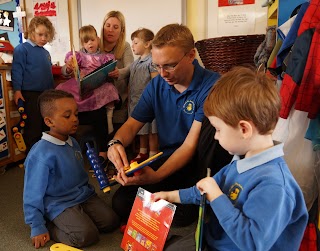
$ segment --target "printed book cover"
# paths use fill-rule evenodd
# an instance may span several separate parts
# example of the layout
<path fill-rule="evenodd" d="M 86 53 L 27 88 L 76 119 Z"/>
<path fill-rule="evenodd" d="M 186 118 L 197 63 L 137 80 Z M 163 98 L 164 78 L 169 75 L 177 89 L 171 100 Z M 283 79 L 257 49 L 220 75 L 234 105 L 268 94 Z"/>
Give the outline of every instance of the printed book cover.
<path fill-rule="evenodd" d="M 172 222 L 176 207 L 175 205 L 164 200 L 160 200 L 156 202 L 153 199 L 153 194 L 142 188 L 139 188 L 130 214 L 121 244 L 121 248 L 126 251 L 141 251 L 145 250 L 152 251 L 159 251 L 163 250 L 164 245 Z"/>
<path fill-rule="evenodd" d="M 80 81 L 80 92 L 82 96 L 95 89 L 99 87 L 103 84 L 107 82 L 108 74 L 110 72 L 114 70 L 116 66 L 117 61 L 115 60 L 110 60 L 96 69 L 92 72 L 83 77 Z"/>

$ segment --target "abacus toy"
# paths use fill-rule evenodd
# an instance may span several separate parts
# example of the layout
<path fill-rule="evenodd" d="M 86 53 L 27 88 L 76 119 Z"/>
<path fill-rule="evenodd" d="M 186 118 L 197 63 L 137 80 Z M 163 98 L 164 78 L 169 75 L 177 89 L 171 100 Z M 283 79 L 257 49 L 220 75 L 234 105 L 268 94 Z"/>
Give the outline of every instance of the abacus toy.
<path fill-rule="evenodd" d="M 22 152 L 26 151 L 26 147 L 22 134 L 22 130 L 25 126 L 25 122 L 27 118 L 27 114 L 24 111 L 24 103 L 22 99 L 19 99 L 18 102 L 18 111 L 20 114 L 20 120 L 16 125 L 12 127 L 13 136 L 17 145 L 18 149 Z"/>
<path fill-rule="evenodd" d="M 100 189 L 104 191 L 105 193 L 111 191 L 110 186 L 108 178 L 104 170 L 101 166 L 101 164 L 99 161 L 99 157 L 95 149 L 96 148 L 92 148 L 89 143 L 86 143 L 87 149 L 86 154 L 89 160 L 91 166 L 94 171 L 96 177 L 99 183 Z"/>
<path fill-rule="evenodd" d="M 89 143 L 85 143 L 88 149 L 86 152 L 88 158 L 91 166 L 94 171 L 95 175 L 98 180 L 100 188 L 104 192 L 108 192 L 111 190 L 110 187 L 117 184 L 116 180 L 113 178 L 109 180 L 104 170 L 101 166 L 101 164 L 99 161 L 99 157 L 95 149 L 91 147 Z M 146 166 L 147 166 L 156 160 L 160 159 L 159 158 L 163 153 L 164 152 L 159 152 L 159 153 L 155 155 L 140 163 L 135 162 L 131 163 L 129 167 L 125 168 L 125 172 L 128 176 L 132 174 L 133 174 Z"/>

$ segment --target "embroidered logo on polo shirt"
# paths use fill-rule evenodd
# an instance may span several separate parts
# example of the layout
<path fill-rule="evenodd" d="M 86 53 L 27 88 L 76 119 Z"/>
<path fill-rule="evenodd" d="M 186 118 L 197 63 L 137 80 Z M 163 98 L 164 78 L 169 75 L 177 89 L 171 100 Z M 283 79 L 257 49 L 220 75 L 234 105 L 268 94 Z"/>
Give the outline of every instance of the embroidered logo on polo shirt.
<path fill-rule="evenodd" d="M 75 151 L 75 156 L 77 160 L 81 160 L 83 158 L 82 155 L 81 151 Z"/>
<path fill-rule="evenodd" d="M 183 106 L 183 111 L 188 114 L 193 114 L 194 112 L 194 108 L 195 106 L 193 101 L 191 100 L 187 100 Z"/>
<path fill-rule="evenodd" d="M 243 189 L 241 185 L 237 183 L 233 184 L 229 190 L 228 196 L 234 205 L 237 200 L 240 194 Z"/>

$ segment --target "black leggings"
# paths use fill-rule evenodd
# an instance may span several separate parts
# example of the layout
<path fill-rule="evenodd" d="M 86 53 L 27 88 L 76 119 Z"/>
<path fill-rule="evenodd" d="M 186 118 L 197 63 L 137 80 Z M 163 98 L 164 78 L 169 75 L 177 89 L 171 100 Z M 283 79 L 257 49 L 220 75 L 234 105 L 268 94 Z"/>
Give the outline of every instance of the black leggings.
<path fill-rule="evenodd" d="M 78 116 L 80 125 L 89 125 L 93 126 L 93 131 L 98 147 L 98 151 L 101 152 L 106 152 L 107 150 L 108 136 L 108 129 L 107 118 L 106 109 L 107 108 L 103 107 L 101 108 L 96 110 L 83 112 L 79 112 Z"/>

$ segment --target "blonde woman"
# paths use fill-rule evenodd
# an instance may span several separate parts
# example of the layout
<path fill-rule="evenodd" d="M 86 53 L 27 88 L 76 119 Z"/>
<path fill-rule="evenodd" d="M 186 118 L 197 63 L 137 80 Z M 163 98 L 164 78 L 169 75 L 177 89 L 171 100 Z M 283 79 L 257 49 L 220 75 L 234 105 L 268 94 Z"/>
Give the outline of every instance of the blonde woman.
<path fill-rule="evenodd" d="M 126 30 L 125 19 L 123 15 L 120 11 L 111 11 L 106 14 L 103 20 L 102 28 L 101 29 L 100 44 L 101 52 L 110 53 L 114 54 L 115 58 L 117 61 L 117 66 L 114 71 L 109 73 L 109 76 L 114 79 L 115 85 L 119 93 L 122 102 L 125 102 L 128 96 L 128 88 L 127 90 L 130 66 L 134 59 L 132 51 L 128 42 L 126 42 Z M 112 108 L 107 108 L 108 121 L 112 120 L 113 112 Z M 109 133 L 111 133 L 112 129 L 111 131 L 109 127 Z"/>

